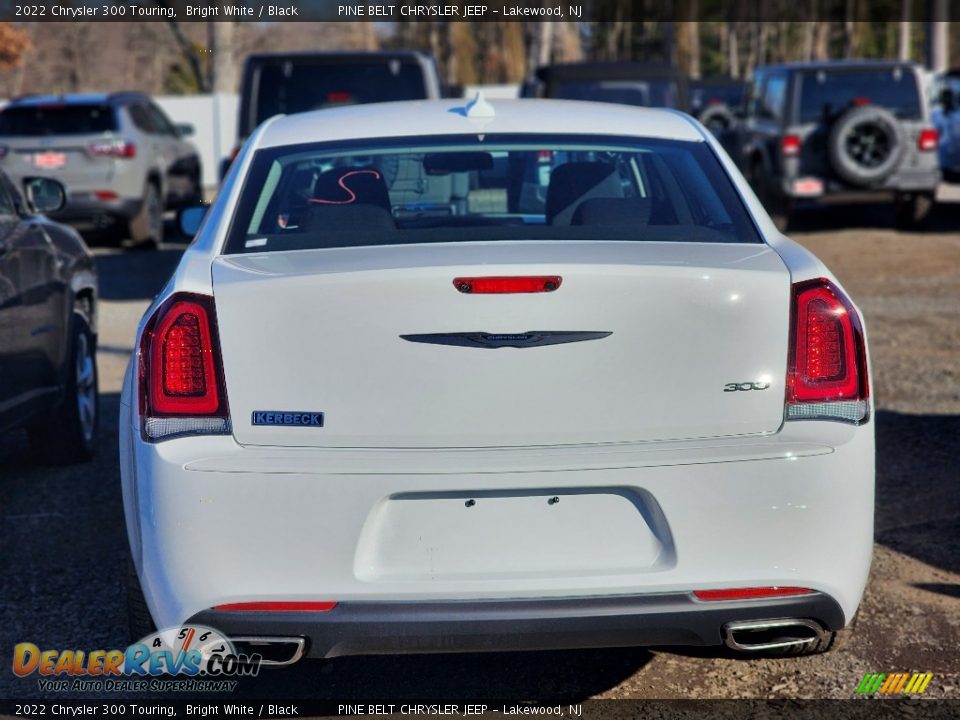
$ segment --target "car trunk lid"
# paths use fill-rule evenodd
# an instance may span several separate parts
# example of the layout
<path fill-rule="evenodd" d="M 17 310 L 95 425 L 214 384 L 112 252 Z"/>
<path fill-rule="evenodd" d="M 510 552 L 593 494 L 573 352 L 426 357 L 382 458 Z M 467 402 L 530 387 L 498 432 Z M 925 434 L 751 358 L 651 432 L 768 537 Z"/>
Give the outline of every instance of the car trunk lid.
<path fill-rule="evenodd" d="M 213 281 L 226 384 L 235 438 L 242 444 L 332 447 L 484 447 L 671 440 L 771 433 L 782 425 L 791 277 L 778 255 L 767 246 L 753 244 L 497 242 L 294 251 L 220 257 L 213 265 Z M 479 294 L 457 291 L 455 277 L 561 276 L 560 287 L 550 292 Z M 310 423 L 294 422 L 293 415 L 308 416 Z"/>

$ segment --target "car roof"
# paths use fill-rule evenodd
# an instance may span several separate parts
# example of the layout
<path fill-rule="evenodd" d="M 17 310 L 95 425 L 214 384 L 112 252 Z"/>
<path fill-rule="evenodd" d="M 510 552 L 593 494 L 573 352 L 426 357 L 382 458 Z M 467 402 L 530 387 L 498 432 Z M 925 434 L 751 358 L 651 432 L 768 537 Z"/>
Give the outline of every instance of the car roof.
<path fill-rule="evenodd" d="M 319 63 L 356 62 L 375 61 L 379 62 L 385 59 L 433 60 L 429 54 L 414 50 L 395 50 L 389 51 L 301 51 L 258 53 L 249 55 L 246 61 L 248 65 L 263 62 L 271 62 L 289 60 L 298 60 Z"/>
<path fill-rule="evenodd" d="M 147 98 L 142 93 L 129 92 L 119 92 L 115 93 L 83 93 L 56 95 L 25 95 L 12 99 L 6 107 L 24 107 L 48 105 L 79 105 L 102 104 L 119 104 L 133 100 L 142 100 Z"/>
<path fill-rule="evenodd" d="M 852 70 L 860 68 L 881 68 L 904 67 L 915 69 L 920 67 L 916 64 L 908 61 L 856 59 L 852 60 L 832 60 L 788 63 L 760 66 L 756 68 L 754 72 L 762 72 L 778 70 L 792 71 L 799 70 Z"/>
<path fill-rule="evenodd" d="M 668 78 L 684 78 L 683 74 L 675 67 L 664 64 L 633 62 L 585 62 L 583 63 L 565 63 L 540 67 L 537 71 L 537 77 L 546 82 L 552 79 L 604 80 L 609 79 L 626 79 L 647 77 Z"/>
<path fill-rule="evenodd" d="M 563 134 L 605 136 L 626 136 L 693 141 L 704 141 L 704 135 L 687 115 L 670 109 L 644 108 L 608 103 L 540 99 L 490 100 L 495 117 L 467 117 L 467 99 L 447 99 L 367 104 L 333 108 L 279 117 L 265 124 L 257 141 L 257 147 L 272 147 L 310 142 L 451 135 L 504 134 Z"/>

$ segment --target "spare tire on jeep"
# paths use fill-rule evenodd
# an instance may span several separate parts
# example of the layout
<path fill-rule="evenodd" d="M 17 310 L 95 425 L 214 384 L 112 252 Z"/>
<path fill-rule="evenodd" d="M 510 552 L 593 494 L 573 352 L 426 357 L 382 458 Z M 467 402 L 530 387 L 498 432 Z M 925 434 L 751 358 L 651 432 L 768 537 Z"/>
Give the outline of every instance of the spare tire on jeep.
<path fill-rule="evenodd" d="M 884 108 L 873 106 L 858 106 L 849 109 L 837 119 L 830 131 L 828 141 L 828 155 L 831 166 L 839 177 L 852 185 L 865 186 L 877 184 L 891 175 L 898 167 L 905 148 L 905 139 L 897 118 Z"/>

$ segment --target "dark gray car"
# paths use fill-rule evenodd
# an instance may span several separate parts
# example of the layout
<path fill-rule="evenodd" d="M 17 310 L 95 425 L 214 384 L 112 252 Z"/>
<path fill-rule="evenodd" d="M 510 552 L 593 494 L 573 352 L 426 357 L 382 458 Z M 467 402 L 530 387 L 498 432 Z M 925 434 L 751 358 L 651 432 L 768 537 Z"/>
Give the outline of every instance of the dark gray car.
<path fill-rule="evenodd" d="M 94 453 L 98 418 L 96 351 L 97 282 L 93 258 L 77 231 L 49 220 L 37 212 L 59 210 L 65 201 L 63 185 L 47 178 L 26 178 L 23 193 L 0 171 L 0 433 L 14 427 L 25 427 L 42 459 L 65 462 L 87 460 Z"/>
<path fill-rule="evenodd" d="M 932 206 L 940 175 L 937 152 L 937 133 L 932 124 L 919 66 L 893 61 L 839 61 L 820 63 L 801 63 L 757 68 L 742 111 L 743 121 L 722 139 L 779 226 L 785 227 L 790 215 L 806 206 L 833 203 L 892 200 L 895 204 L 897 225 L 912 226 L 924 222 Z"/>

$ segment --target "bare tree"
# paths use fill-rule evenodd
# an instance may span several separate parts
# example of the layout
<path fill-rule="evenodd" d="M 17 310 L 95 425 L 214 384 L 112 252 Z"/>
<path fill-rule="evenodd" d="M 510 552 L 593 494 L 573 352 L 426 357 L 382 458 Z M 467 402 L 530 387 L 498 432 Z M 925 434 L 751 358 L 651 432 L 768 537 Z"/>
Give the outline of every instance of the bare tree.
<path fill-rule="evenodd" d="M 910 10 L 911 0 L 901 0 L 901 20 L 899 23 L 899 43 L 898 56 L 901 61 L 909 61 L 911 57 L 911 35 Z"/>
<path fill-rule="evenodd" d="M 945 71 L 949 65 L 948 42 L 948 0 L 929 0 L 929 20 L 927 24 L 927 65 L 930 70 L 937 72 Z"/>
<path fill-rule="evenodd" d="M 237 91 L 238 83 L 237 61 L 235 50 L 235 35 L 236 23 L 228 21 L 207 23 L 208 29 L 210 60 L 208 64 L 209 73 L 208 86 L 213 93 L 232 93 Z"/>

